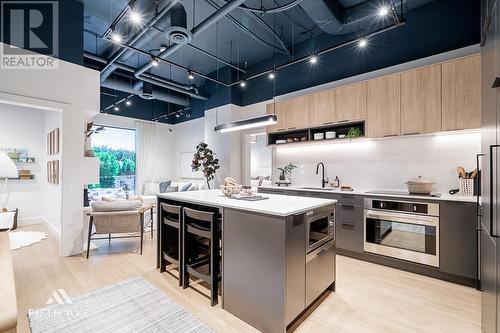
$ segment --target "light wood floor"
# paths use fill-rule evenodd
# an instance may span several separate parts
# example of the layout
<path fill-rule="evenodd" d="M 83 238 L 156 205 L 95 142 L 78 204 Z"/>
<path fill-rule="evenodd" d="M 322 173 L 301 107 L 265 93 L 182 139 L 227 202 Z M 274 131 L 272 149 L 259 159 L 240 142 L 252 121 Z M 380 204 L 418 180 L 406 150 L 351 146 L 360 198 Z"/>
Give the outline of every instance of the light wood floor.
<path fill-rule="evenodd" d="M 474 289 L 337 255 L 337 292 L 331 294 L 303 321 L 295 332 L 339 332 L 346 333 L 381 332 L 385 333 L 420 332 L 480 333 L 480 293 Z M 52 236 L 40 243 L 13 251 L 19 318 L 18 332 L 30 332 L 26 315 L 29 309 L 43 307 L 53 291 L 62 288 L 72 297 L 112 284 L 130 277 L 141 276 L 155 285 L 179 304 L 203 321 L 217 332 L 257 332 L 256 330 L 217 306 L 212 308 L 203 293 L 208 295 L 208 291 L 201 286 L 194 284 L 197 290 L 191 288 L 184 290 L 177 287 L 177 280 L 168 273 L 160 274 L 156 269 L 155 248 L 156 240 L 151 240 L 148 235 L 145 239 L 144 255 L 137 255 L 138 240 L 113 240 L 110 246 L 107 241 L 99 241 L 100 248 L 92 253 L 89 261 L 83 256 L 59 258 L 59 242 Z M 45 225 L 31 225 L 20 229 L 50 232 Z"/>

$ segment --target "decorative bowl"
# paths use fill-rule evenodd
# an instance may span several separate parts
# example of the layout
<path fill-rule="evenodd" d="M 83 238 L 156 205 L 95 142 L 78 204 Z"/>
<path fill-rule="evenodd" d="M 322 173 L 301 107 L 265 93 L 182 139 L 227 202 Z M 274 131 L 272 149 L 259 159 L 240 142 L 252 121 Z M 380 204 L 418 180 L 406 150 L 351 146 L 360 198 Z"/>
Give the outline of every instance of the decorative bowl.
<path fill-rule="evenodd" d="M 229 198 L 236 194 L 240 193 L 242 189 L 242 187 L 241 185 L 231 186 L 221 185 L 220 188 L 222 193 Z"/>

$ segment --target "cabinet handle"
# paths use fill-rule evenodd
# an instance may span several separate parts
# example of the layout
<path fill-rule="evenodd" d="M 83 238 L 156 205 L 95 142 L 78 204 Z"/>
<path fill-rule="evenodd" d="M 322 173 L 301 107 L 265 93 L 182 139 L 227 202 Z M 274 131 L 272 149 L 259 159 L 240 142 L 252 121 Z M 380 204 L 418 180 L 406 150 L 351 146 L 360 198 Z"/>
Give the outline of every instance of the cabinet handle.
<path fill-rule="evenodd" d="M 480 217 L 482 216 L 482 212 L 480 210 L 479 197 L 480 199 L 481 193 L 480 193 L 482 186 L 482 181 L 481 177 L 482 173 L 480 171 L 480 158 L 484 156 L 484 154 L 477 154 L 476 157 L 476 169 L 478 172 L 477 180 L 478 178 L 477 184 L 478 184 L 477 188 L 478 192 L 476 196 L 476 214 L 479 218 Z"/>
<path fill-rule="evenodd" d="M 339 205 L 343 207 L 354 208 L 354 205 L 344 204 L 341 204 Z"/>
<path fill-rule="evenodd" d="M 329 121 L 331 122 L 323 122 L 324 125 L 334 124 L 336 122 Z"/>
<path fill-rule="evenodd" d="M 500 86 L 500 77 L 497 77 L 494 82 L 492 86 L 492 88 L 499 88 Z"/>
<path fill-rule="evenodd" d="M 395 137 L 399 135 L 396 134 L 387 134 L 382 137 Z"/>
<path fill-rule="evenodd" d="M 296 127 L 290 127 L 287 129 L 292 130 L 296 129 Z"/>
<path fill-rule="evenodd" d="M 407 135 L 413 135 L 420 134 L 420 132 L 412 132 L 410 133 L 406 133 L 402 134 L 406 136 Z"/>
<path fill-rule="evenodd" d="M 354 228 L 355 226 L 355 224 L 353 223 L 342 222 L 341 225 L 348 228 Z"/>
<path fill-rule="evenodd" d="M 347 120 L 340 120 L 336 122 L 338 123 L 342 123 L 350 121 L 346 119 Z"/>
<path fill-rule="evenodd" d="M 494 193 L 493 189 L 494 183 L 494 160 L 493 155 L 494 149 L 500 147 L 500 145 L 490 145 L 489 154 L 490 152 L 490 222 L 489 220 L 490 228 L 490 235 L 495 238 L 500 238 L 500 236 L 496 235 L 494 232 L 493 226 L 494 218 L 493 219 L 494 207 L 493 203 L 494 201 Z"/>
<path fill-rule="evenodd" d="M 321 256 L 327 253 L 327 250 L 324 250 L 320 251 L 317 255 L 317 256 Z"/>
<path fill-rule="evenodd" d="M 279 128 L 281 129 L 277 129 L 277 131 L 283 131 L 287 129 L 285 128 Z"/>

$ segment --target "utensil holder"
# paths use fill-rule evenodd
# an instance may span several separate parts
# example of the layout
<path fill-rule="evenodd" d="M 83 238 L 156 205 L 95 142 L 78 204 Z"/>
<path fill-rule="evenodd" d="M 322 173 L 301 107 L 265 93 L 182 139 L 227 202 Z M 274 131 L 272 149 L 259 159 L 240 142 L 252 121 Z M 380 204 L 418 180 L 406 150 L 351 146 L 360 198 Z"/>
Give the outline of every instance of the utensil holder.
<path fill-rule="evenodd" d="M 459 179 L 459 185 L 460 195 L 467 196 L 473 196 L 474 194 L 474 179 Z"/>

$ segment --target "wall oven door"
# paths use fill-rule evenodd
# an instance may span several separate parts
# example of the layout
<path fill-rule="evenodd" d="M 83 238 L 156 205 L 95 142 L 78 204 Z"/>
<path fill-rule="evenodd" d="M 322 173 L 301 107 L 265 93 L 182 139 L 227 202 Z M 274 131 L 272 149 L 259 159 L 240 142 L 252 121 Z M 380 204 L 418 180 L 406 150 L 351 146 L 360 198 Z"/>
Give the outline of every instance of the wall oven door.
<path fill-rule="evenodd" d="M 334 239 L 335 225 L 334 218 L 334 210 L 328 210 L 330 211 L 319 213 L 313 213 L 312 211 L 307 213 L 307 251 L 308 253 L 314 250 L 329 241 Z"/>
<path fill-rule="evenodd" d="M 371 210 L 365 210 L 364 239 L 364 251 L 369 252 L 437 267 L 439 267 L 439 218 L 434 216 L 428 216 Z"/>

